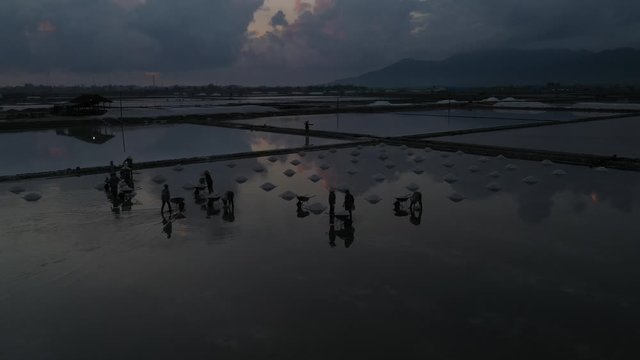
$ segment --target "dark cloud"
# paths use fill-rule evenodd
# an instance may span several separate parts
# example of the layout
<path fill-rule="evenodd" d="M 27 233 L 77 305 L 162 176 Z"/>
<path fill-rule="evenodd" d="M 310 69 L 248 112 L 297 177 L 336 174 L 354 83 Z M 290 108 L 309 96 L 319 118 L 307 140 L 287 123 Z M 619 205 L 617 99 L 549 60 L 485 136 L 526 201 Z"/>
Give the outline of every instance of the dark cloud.
<path fill-rule="evenodd" d="M 270 21 L 270 25 L 274 27 L 279 26 L 287 26 L 288 24 L 288 20 L 287 22 L 286 16 L 282 10 L 280 10 L 272 17 Z"/>
<path fill-rule="evenodd" d="M 246 31 L 256 10 L 264 5 L 262 0 L 1 0 L 0 5 L 0 39 L 3 46 L 0 58 L 0 72 L 15 71 L 30 72 L 57 69 L 87 73 L 153 71 L 172 72 L 178 79 L 181 73 L 216 73 L 223 81 L 251 83 L 287 81 L 297 83 L 325 81 L 377 68 L 406 57 L 441 58 L 457 53 L 489 48 L 580 48 L 596 50 L 627 46 L 640 47 L 640 3 L 624 0 L 538 0 L 534 1 L 516 0 L 337 0 L 295 1 L 291 3 L 299 14 L 298 19 L 287 18 L 282 11 L 273 13 L 270 25 L 279 28 L 258 38 L 248 37 Z"/>
<path fill-rule="evenodd" d="M 37 71 L 64 69 L 80 72 L 140 71 L 149 70 L 174 71 L 212 68 L 231 64 L 237 56 L 243 44 L 247 25 L 251 20 L 254 12 L 262 3 L 258 0 L 209 1 L 205 0 L 156 0 L 138 1 L 137 7 L 134 0 L 52 0 L 46 1 L 24 0 L 3 0 L 0 6 L 0 38 L 5 47 L 0 62 L 1 68 Z M 127 7 L 121 4 L 134 4 Z"/>

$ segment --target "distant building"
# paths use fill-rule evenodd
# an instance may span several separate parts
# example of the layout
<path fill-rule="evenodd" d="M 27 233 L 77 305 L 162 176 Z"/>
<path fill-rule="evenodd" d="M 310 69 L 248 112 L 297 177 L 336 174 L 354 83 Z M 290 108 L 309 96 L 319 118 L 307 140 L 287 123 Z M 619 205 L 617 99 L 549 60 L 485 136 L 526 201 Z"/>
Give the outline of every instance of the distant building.
<path fill-rule="evenodd" d="M 113 102 L 112 101 L 99 95 L 93 94 L 83 94 L 71 100 L 66 104 L 54 106 L 53 111 L 54 114 L 66 116 L 78 116 L 99 115 L 106 114 L 108 105 Z"/>

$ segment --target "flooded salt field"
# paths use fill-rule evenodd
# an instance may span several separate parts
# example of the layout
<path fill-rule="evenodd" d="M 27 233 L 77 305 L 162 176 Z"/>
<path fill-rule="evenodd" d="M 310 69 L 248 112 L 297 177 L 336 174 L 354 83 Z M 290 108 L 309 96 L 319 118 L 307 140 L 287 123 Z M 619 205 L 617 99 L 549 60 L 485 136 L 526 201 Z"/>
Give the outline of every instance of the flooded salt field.
<path fill-rule="evenodd" d="M 415 112 L 389 113 L 355 113 L 320 115 L 275 117 L 241 120 L 239 122 L 251 124 L 303 129 L 306 121 L 310 121 L 313 130 L 333 131 L 351 133 L 363 133 L 378 136 L 399 136 L 416 134 L 489 127 L 520 124 L 542 121 L 564 121 L 577 119 L 579 114 L 574 114 L 570 112 L 545 112 L 517 111 L 463 110 L 456 109 L 450 111 L 442 110 Z"/>
<path fill-rule="evenodd" d="M 0 133 L 0 175 L 6 175 L 81 167 L 104 166 L 112 160 L 118 164 L 129 155 L 139 162 L 255 151 L 339 143 L 339 140 L 313 138 L 307 139 L 303 137 L 260 132 L 250 132 L 205 126 L 182 124 L 178 125 L 158 125 L 138 127 L 78 127 L 54 130 Z"/>
<path fill-rule="evenodd" d="M 385 146 L 375 146 L 187 166 L 179 171 L 170 167 L 136 172 L 136 195 L 131 212 L 112 213 L 104 191 L 95 190 L 104 176 L 43 180 L 0 184 L 2 242 L 0 253 L 0 358 L 113 358 L 104 349 L 138 358 L 352 358 L 385 359 L 410 354 L 412 358 L 469 358 L 478 356 L 500 358 L 507 354 L 525 354 L 521 358 L 621 358 L 610 349 L 631 349 L 637 340 L 640 298 L 636 217 L 640 206 L 640 174 L 605 170 Z M 196 204 L 188 183 L 195 183 L 205 169 L 213 174 L 215 192 L 236 192 L 234 215 Z M 169 230 L 159 210 L 162 185 L 151 181 L 159 175 L 165 178 L 174 196 L 186 197 L 185 218 L 172 221 Z M 327 215 L 328 188 L 349 189 L 356 198 L 352 225 Z M 423 194 L 423 210 L 411 212 L 404 206 L 394 209 L 394 200 L 418 189 Z M 42 195 L 42 200 L 30 204 L 8 190 L 17 185 Z M 299 210 L 294 199 L 287 202 L 287 192 L 311 197 Z M 337 191 L 339 208 L 345 194 Z"/>
<path fill-rule="evenodd" d="M 447 141 L 477 144 L 552 150 L 568 152 L 594 154 L 608 156 L 614 155 L 635 158 L 640 158 L 640 149 L 637 136 L 640 132 L 640 116 L 583 123 L 561 125 L 550 127 L 535 128 L 503 131 L 492 133 L 460 135 L 440 138 Z"/>

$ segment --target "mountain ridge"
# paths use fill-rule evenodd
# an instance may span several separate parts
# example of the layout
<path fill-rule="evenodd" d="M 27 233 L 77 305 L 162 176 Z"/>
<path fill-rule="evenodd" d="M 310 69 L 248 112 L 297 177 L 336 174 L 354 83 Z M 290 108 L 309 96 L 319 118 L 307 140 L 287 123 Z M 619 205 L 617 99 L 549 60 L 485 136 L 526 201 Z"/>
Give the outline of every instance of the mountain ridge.
<path fill-rule="evenodd" d="M 406 58 L 380 69 L 349 78 L 338 80 L 332 84 L 388 88 L 421 88 L 438 86 L 455 87 L 522 86 L 544 85 L 548 83 L 558 83 L 576 85 L 640 85 L 640 50 L 632 48 L 620 48 L 594 52 L 586 50 L 524 50 L 506 49 L 488 50 L 454 55 L 441 61 Z"/>

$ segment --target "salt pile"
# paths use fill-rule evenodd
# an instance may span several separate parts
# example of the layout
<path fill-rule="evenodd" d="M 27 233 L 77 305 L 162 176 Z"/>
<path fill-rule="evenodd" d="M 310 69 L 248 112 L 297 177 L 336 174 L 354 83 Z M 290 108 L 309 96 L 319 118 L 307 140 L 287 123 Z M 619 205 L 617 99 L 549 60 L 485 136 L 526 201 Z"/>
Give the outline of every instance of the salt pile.
<path fill-rule="evenodd" d="M 248 179 L 247 178 L 243 176 L 240 176 L 235 179 L 235 180 L 238 184 L 242 184 L 248 181 Z"/>
<path fill-rule="evenodd" d="M 496 182 L 492 182 L 486 186 L 488 190 L 492 191 L 493 192 L 497 192 L 501 190 L 502 190 L 502 186 L 498 183 Z"/>
<path fill-rule="evenodd" d="M 368 202 L 375 205 L 375 204 L 379 203 L 382 199 L 377 195 L 375 194 L 373 194 L 368 196 L 364 199 Z"/>
<path fill-rule="evenodd" d="M 288 169 L 283 172 L 283 173 L 285 176 L 290 177 L 294 176 L 296 173 L 295 171 L 291 169 Z"/>
<path fill-rule="evenodd" d="M 443 177 L 443 180 L 448 183 L 451 184 L 455 183 L 459 180 L 458 179 L 454 174 L 450 173 L 449 173 Z"/>
<path fill-rule="evenodd" d="M 451 194 L 448 198 L 452 201 L 456 203 L 460 202 L 466 199 L 465 198 L 465 197 L 459 193 L 455 192 L 456 193 Z"/>
<path fill-rule="evenodd" d="M 407 188 L 407 189 L 413 192 L 414 192 L 420 189 L 420 188 L 417 184 L 413 183 L 411 183 L 405 187 Z"/>
<path fill-rule="evenodd" d="M 375 181 L 380 182 L 384 181 L 387 178 L 383 175 L 381 174 L 377 174 L 372 177 Z"/>
<path fill-rule="evenodd" d="M 523 182 L 529 185 L 534 185 L 538 183 L 538 181 L 535 177 L 531 176 L 528 176 L 522 180 Z"/>
<path fill-rule="evenodd" d="M 308 178 L 308 179 L 313 182 L 315 183 L 321 180 L 323 178 L 317 175 L 318 174 L 314 174 L 312 175 Z"/>
<path fill-rule="evenodd" d="M 157 175 L 152 178 L 152 181 L 157 184 L 161 184 L 167 181 L 165 177 L 161 175 Z"/>
<path fill-rule="evenodd" d="M 29 202 L 35 202 L 41 199 L 42 197 L 40 194 L 36 193 L 29 193 L 23 197 L 23 199 Z"/>
<path fill-rule="evenodd" d="M 262 185 L 259 187 L 263 190 L 267 192 L 269 192 L 276 188 L 277 186 L 269 182 L 267 182 Z"/>
<path fill-rule="evenodd" d="M 297 196 L 296 194 L 290 191 L 286 191 L 280 195 L 280 199 L 281 198 L 287 201 L 290 201 L 296 198 Z"/>
<path fill-rule="evenodd" d="M 327 209 L 326 206 L 323 205 L 319 203 L 315 203 L 307 207 L 306 208 L 306 209 L 316 215 L 322 214 Z"/>

